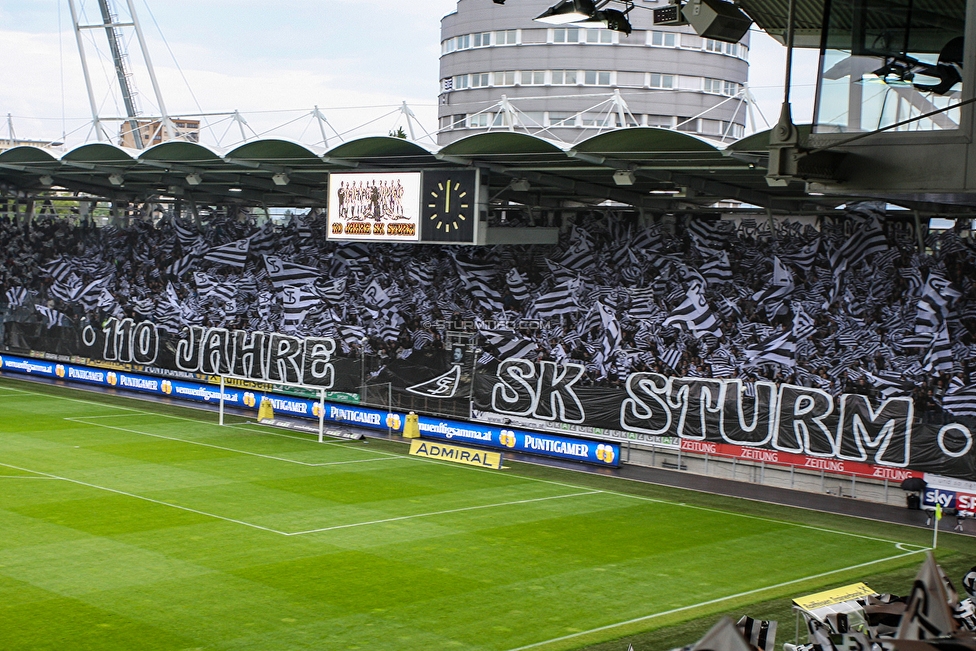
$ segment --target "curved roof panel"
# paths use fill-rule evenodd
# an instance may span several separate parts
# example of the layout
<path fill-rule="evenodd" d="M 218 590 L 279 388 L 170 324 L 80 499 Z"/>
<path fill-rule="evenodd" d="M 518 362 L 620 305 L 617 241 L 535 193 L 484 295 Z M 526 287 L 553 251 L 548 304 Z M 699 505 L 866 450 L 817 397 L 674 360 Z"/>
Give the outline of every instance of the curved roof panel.
<path fill-rule="evenodd" d="M 564 150 L 547 140 L 531 135 L 514 132 L 491 132 L 478 134 L 459 140 L 444 147 L 438 152 L 443 155 L 464 156 L 471 156 L 533 154 L 564 153 Z"/>
<path fill-rule="evenodd" d="M 630 128 L 614 130 L 594 136 L 574 146 L 575 151 L 591 153 L 611 154 L 629 156 L 650 153 L 705 152 L 720 152 L 715 146 L 697 137 L 673 130 L 650 127 L 634 127 Z"/>
<path fill-rule="evenodd" d="M 57 162 L 57 159 L 47 151 L 37 147 L 31 146 L 18 146 L 2 152 L 0 152 L 0 162 L 9 164 L 18 163 L 44 163 Z"/>
<path fill-rule="evenodd" d="M 169 141 L 154 146 L 144 151 L 139 155 L 139 159 L 166 162 L 207 162 L 221 160 L 220 156 L 205 146 L 195 143 L 183 141 Z"/>
<path fill-rule="evenodd" d="M 61 157 L 61 160 L 66 161 L 96 163 L 132 163 L 135 159 L 124 149 L 111 144 L 101 143 L 89 143 L 78 147 L 68 152 Z"/>
<path fill-rule="evenodd" d="M 343 143 L 325 153 L 327 158 L 347 158 L 351 159 L 360 158 L 417 156 L 432 156 L 431 152 L 417 144 L 403 139 L 384 136 L 374 136 L 361 138 Z"/>
<path fill-rule="evenodd" d="M 243 159 L 273 162 L 320 162 L 319 156 L 302 145 L 290 141 L 278 139 L 266 139 L 253 141 L 242 145 L 227 153 L 225 157 L 233 159 Z"/>

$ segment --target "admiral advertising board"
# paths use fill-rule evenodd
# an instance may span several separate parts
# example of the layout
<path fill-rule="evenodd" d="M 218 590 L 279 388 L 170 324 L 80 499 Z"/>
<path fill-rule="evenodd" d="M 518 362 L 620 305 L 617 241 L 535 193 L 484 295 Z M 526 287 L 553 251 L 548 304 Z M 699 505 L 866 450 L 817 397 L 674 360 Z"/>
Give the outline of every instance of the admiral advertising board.
<path fill-rule="evenodd" d="M 508 428 L 496 428 L 474 423 L 464 423 L 442 419 L 420 416 L 419 421 L 419 430 L 422 437 L 450 441 L 456 443 L 472 444 L 496 449 L 527 453 L 607 466 L 618 467 L 620 460 L 620 448 L 618 444 L 598 442 Z"/>

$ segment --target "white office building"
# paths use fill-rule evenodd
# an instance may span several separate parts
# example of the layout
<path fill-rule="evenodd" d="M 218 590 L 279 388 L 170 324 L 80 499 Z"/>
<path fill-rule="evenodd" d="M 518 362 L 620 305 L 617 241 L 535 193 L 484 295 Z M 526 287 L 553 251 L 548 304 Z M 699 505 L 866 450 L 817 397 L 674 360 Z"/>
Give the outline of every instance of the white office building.
<path fill-rule="evenodd" d="M 727 142 L 742 137 L 746 121 L 745 84 L 748 73 L 748 35 L 739 43 L 726 43 L 700 37 L 689 27 L 654 27 L 651 8 L 663 6 L 663 2 L 639 0 L 628 16 L 633 28 L 631 35 L 606 29 L 551 25 L 532 20 L 550 6 L 553 0 L 519 0 L 500 5 L 487 0 L 459 0 L 456 11 L 442 18 L 440 67 L 439 144 L 444 145 L 475 133 L 509 129 L 573 143 L 606 130 L 627 126 L 649 126 L 675 129 Z"/>

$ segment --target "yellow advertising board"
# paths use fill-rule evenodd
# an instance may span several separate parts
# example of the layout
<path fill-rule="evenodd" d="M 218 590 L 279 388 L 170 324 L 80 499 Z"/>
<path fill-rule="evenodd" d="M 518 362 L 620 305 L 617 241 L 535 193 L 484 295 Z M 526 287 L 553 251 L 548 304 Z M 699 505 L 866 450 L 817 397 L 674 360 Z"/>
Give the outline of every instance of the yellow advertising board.
<path fill-rule="evenodd" d="M 439 459 L 486 468 L 500 469 L 502 464 L 502 457 L 501 453 L 449 445 L 427 440 L 414 439 L 411 444 L 410 451 L 411 455 L 434 459 Z"/>
<path fill-rule="evenodd" d="M 862 597 L 878 594 L 864 583 L 857 583 L 794 599 L 794 604 L 803 609 L 809 611 L 853 600 Z"/>

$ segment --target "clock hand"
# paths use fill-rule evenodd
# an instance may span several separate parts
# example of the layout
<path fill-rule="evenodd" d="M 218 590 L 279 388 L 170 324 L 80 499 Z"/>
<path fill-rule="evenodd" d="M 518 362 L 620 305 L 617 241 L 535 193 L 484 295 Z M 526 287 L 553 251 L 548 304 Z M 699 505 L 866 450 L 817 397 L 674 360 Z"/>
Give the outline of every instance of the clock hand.
<path fill-rule="evenodd" d="M 449 212 L 450 210 L 451 186 L 451 182 L 452 181 L 448 180 L 447 185 L 447 190 L 445 200 L 445 212 Z"/>

